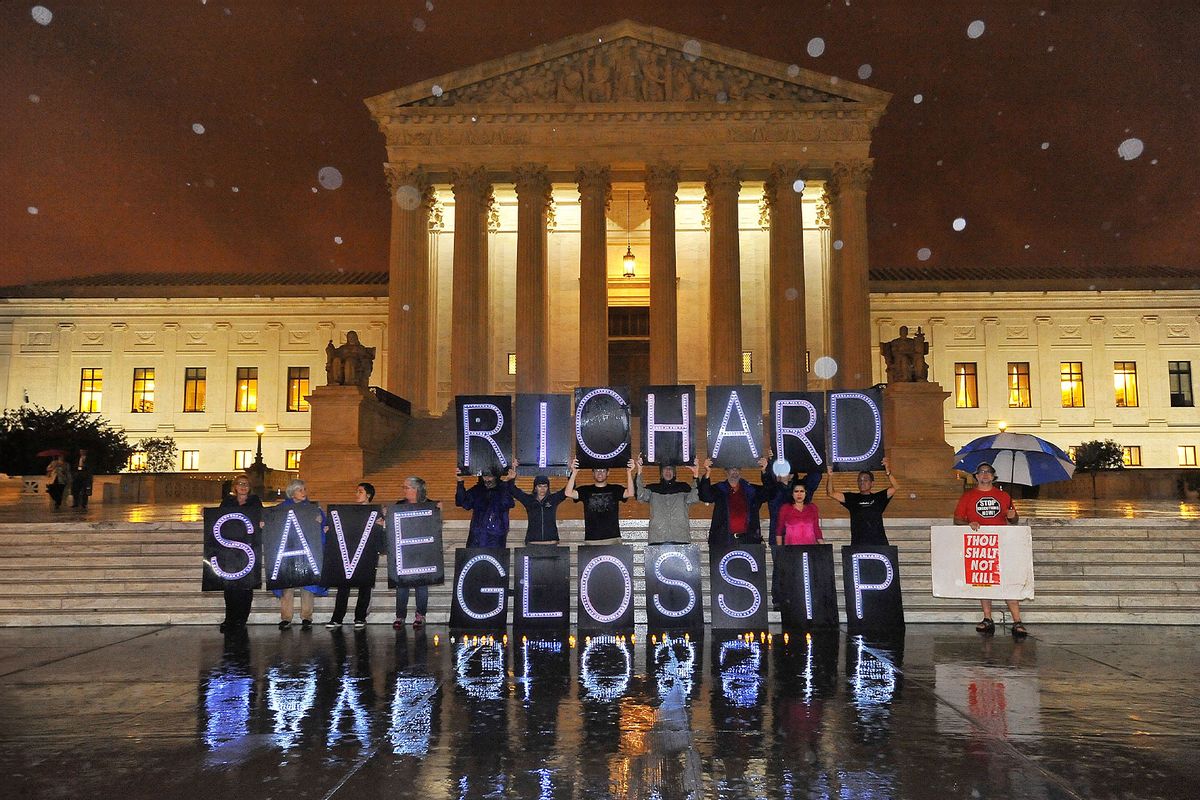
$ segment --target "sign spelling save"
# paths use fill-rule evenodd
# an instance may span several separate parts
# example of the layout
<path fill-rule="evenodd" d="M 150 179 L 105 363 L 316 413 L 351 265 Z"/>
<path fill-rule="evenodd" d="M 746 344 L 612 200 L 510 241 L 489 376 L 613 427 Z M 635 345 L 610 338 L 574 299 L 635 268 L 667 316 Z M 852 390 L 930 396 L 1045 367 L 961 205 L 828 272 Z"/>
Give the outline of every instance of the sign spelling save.
<path fill-rule="evenodd" d="M 1001 583 L 999 566 L 1000 546 L 998 533 L 987 533 L 982 530 L 964 532 L 964 555 L 965 583 L 970 586 L 995 586 Z"/>

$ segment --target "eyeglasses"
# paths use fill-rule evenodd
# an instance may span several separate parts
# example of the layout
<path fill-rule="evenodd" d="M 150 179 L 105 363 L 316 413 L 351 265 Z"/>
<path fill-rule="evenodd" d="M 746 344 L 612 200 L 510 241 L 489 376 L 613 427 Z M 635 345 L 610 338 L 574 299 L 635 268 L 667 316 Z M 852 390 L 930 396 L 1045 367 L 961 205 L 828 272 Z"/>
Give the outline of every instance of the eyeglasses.
<path fill-rule="evenodd" d="M 995 472 L 993 470 L 985 469 L 981 469 L 976 471 L 975 475 L 995 475 Z"/>

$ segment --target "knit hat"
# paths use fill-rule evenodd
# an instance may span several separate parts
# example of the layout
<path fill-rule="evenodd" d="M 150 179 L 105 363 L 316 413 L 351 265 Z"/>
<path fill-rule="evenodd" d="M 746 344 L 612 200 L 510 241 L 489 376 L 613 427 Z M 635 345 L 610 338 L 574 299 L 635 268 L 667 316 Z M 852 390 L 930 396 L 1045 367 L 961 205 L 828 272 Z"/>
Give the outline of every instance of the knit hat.
<path fill-rule="evenodd" d="M 538 475 L 534 478 L 533 485 L 535 489 L 539 485 L 545 485 L 549 488 L 550 482 L 548 476 L 544 475 Z"/>

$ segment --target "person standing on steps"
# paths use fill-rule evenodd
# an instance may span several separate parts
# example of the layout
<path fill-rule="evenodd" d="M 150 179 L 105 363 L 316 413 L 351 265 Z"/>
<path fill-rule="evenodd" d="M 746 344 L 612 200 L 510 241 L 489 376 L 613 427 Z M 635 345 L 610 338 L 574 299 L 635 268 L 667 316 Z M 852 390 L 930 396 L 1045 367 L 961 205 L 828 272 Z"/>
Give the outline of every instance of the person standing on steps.
<path fill-rule="evenodd" d="M 370 535 L 370 540 L 365 546 L 361 557 L 364 564 L 363 569 L 368 569 L 374 574 L 383 545 L 383 517 L 381 513 L 376 522 L 375 529 Z M 358 586 L 354 618 L 354 628 L 360 630 L 365 628 L 372 594 L 372 586 Z M 330 630 L 341 628 L 348 605 L 350 586 L 339 586 L 336 590 L 334 609 L 330 620 L 325 627 Z M 355 503 L 362 505 L 372 504 L 375 494 L 375 488 L 371 483 L 363 482 L 356 486 Z"/>
<path fill-rule="evenodd" d="M 558 506 L 567 498 L 564 488 L 551 493 L 549 477 L 545 475 L 539 475 L 534 478 L 532 493 L 527 493 L 516 485 L 515 477 L 509 481 L 509 490 L 514 500 L 524 506 L 528 519 L 525 540 L 525 545 L 557 545 L 559 541 L 556 515 Z M 518 463 L 514 459 L 511 472 L 515 473 Z"/>
<path fill-rule="evenodd" d="M 633 497 L 635 463 L 631 457 L 627 464 L 628 486 L 613 485 L 606 482 L 610 471 L 606 468 L 592 469 L 594 484 L 587 486 L 576 487 L 580 463 L 576 457 L 571 463 L 571 473 L 564 491 L 566 496 L 584 504 L 584 518 L 585 540 L 586 544 L 620 544 L 619 504 Z"/>
<path fill-rule="evenodd" d="M 1018 525 L 1019 517 L 1010 495 L 994 485 L 996 471 L 990 463 L 982 462 L 975 469 L 976 486 L 962 494 L 954 511 L 954 525 L 969 525 L 972 530 L 979 530 L 980 526 Z M 1012 617 L 1011 632 L 1014 638 L 1021 639 L 1029 634 L 1021 620 L 1019 600 L 1010 599 L 1005 601 Z M 981 600 L 983 619 L 975 626 L 978 632 L 987 635 L 994 635 L 995 624 L 992 618 L 992 600 Z"/>
<path fill-rule="evenodd" d="M 834 492 L 832 485 L 833 470 L 831 464 L 828 468 L 829 479 L 826 483 L 825 494 L 845 507 L 850 513 L 851 547 L 888 546 L 883 519 L 883 513 L 891 499 L 900 488 L 890 468 L 888 459 L 884 457 L 882 461 L 890 486 L 885 490 L 873 492 L 874 476 L 870 470 L 859 471 L 857 478 L 858 492 Z"/>

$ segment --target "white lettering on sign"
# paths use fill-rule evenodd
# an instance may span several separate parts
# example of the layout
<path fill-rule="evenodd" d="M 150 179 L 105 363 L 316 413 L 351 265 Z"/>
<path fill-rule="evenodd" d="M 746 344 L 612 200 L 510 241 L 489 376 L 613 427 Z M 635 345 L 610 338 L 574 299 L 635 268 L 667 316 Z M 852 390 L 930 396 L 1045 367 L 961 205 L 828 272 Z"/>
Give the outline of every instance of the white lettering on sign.
<path fill-rule="evenodd" d="M 217 576 L 228 581 L 237 580 L 247 575 L 255 568 L 256 560 L 252 546 L 246 543 L 225 539 L 220 532 L 223 525 L 227 522 L 232 520 L 239 521 L 244 525 L 247 537 L 251 537 L 254 532 L 253 524 L 245 514 L 235 512 L 222 515 L 215 522 L 212 530 L 215 541 L 222 547 L 237 549 L 245 553 L 247 558 L 247 563 L 240 571 L 232 573 L 226 572 L 219 567 L 217 556 L 211 557 L 210 562 L 211 567 Z"/>
<path fill-rule="evenodd" d="M 504 416 L 500 409 L 497 405 L 489 403 L 464 403 L 462 407 L 464 466 L 470 469 L 470 441 L 472 437 L 482 438 L 490 445 L 502 467 L 507 467 L 507 462 L 499 445 L 494 438 L 502 429 L 504 424 Z M 481 410 L 486 410 L 494 413 L 496 420 L 494 427 L 490 431 L 472 429 L 470 422 L 470 412 Z"/>

